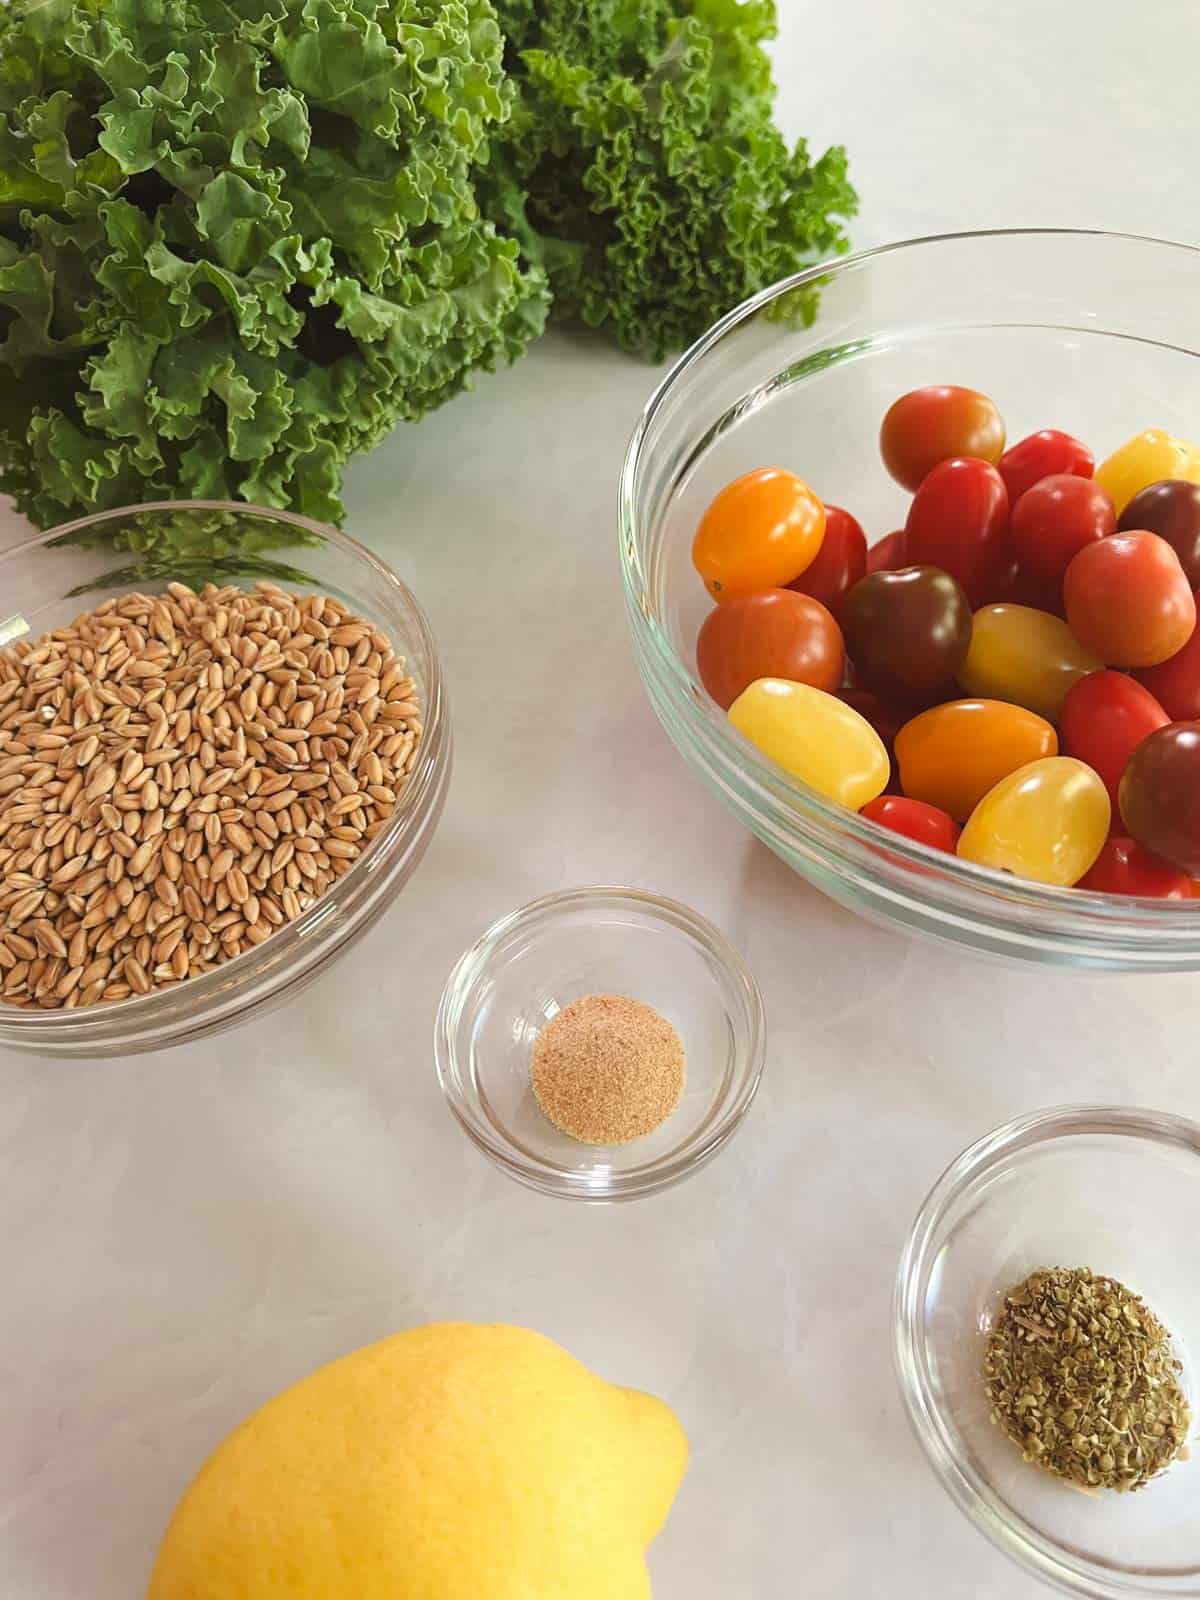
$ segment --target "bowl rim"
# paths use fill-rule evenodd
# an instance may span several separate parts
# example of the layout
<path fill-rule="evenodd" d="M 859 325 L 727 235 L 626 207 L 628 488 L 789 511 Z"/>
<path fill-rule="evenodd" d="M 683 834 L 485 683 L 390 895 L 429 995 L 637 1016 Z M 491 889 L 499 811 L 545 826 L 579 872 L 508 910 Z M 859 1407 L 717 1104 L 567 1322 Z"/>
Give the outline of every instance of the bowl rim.
<path fill-rule="evenodd" d="M 944 887 L 977 900 L 981 890 L 994 906 L 998 896 L 1014 907 L 1072 917 L 1085 913 L 1104 927 L 1136 925 L 1139 932 L 1170 930 L 1175 935 L 1198 931 L 1200 908 L 1192 901 L 1112 894 L 1021 879 L 889 832 L 826 799 L 810 786 L 779 768 L 733 727 L 677 653 L 650 600 L 654 587 L 644 562 L 638 508 L 638 476 L 650 431 L 678 388 L 725 338 L 784 296 L 807 285 L 818 284 L 899 253 L 943 245 L 1007 239 L 1098 239 L 1159 248 L 1200 260 L 1200 246 L 1145 234 L 1095 228 L 1008 227 L 944 232 L 892 241 L 811 265 L 759 291 L 725 314 L 675 361 L 644 404 L 628 443 L 621 469 L 618 510 L 620 554 L 627 609 L 636 638 L 671 705 L 683 711 L 715 760 L 734 769 L 750 791 L 754 808 L 783 833 L 800 818 L 874 851 L 884 845 L 891 860 L 927 873 L 935 865 Z M 1200 359 L 1200 349 L 1172 347 Z"/>
<path fill-rule="evenodd" d="M 713 923 L 683 902 L 653 892 L 614 883 L 568 888 L 547 894 L 500 915 L 471 943 L 454 964 L 440 997 L 434 1025 L 434 1064 L 446 1103 L 468 1138 L 513 1180 L 544 1194 L 591 1204 L 629 1201 L 657 1193 L 699 1170 L 726 1144 L 744 1120 L 761 1085 L 766 1053 L 766 1018 L 761 991 L 742 955 Z M 497 1132 L 495 1124 L 478 1110 L 455 1038 L 464 1016 L 476 1003 L 475 995 L 511 937 L 530 925 L 601 906 L 634 910 L 687 936 L 719 965 L 740 1005 L 747 1034 L 720 1115 L 695 1144 L 627 1173 L 611 1174 L 599 1185 L 592 1174 L 568 1171 L 530 1157 Z"/>
<path fill-rule="evenodd" d="M 69 1011 L 0 1005 L 0 1038 L 15 1048 L 80 1051 L 91 1045 L 99 1050 L 114 1033 L 124 1039 L 128 1048 L 163 1046 L 180 1042 L 211 1027 L 207 1014 L 215 1010 L 223 1024 L 242 1014 L 239 998 L 258 981 L 266 981 L 268 995 L 288 991 L 300 975 L 320 966 L 318 953 L 325 950 L 322 928 L 339 914 L 347 935 L 372 911 L 379 891 L 419 839 L 444 790 L 450 753 L 446 696 L 438 648 L 425 613 L 411 590 L 388 564 L 351 535 L 296 512 L 239 501 L 189 499 L 146 502 L 107 510 L 43 531 L 0 553 L 0 584 L 7 563 L 18 563 L 73 535 L 117 519 L 184 511 L 211 511 L 259 518 L 294 526 L 366 567 L 384 585 L 426 663 L 421 710 L 422 728 L 418 758 L 389 821 L 360 858 L 297 918 L 279 928 L 269 939 L 204 974 L 147 995 Z M 249 1004 L 258 1004 L 267 994 L 252 994 Z M 170 577 L 147 580 L 165 587 Z"/>
<path fill-rule="evenodd" d="M 926 1281 L 932 1267 L 931 1246 L 948 1208 L 985 1172 L 1020 1151 L 1061 1139 L 1101 1134 L 1153 1141 L 1200 1157 L 1200 1124 L 1178 1115 L 1146 1108 L 1110 1104 L 1070 1103 L 1023 1114 L 998 1126 L 971 1144 L 945 1168 L 922 1203 L 903 1246 L 896 1271 L 892 1310 L 894 1368 L 909 1421 L 935 1474 L 958 1508 L 1007 1556 L 1064 1593 L 1104 1600 L 1200 1595 L 1200 1574 L 1191 1588 L 1153 1586 L 1137 1576 L 1100 1568 L 1046 1537 L 1003 1506 L 984 1476 L 959 1452 L 935 1400 L 922 1327 L 922 1307 Z"/>

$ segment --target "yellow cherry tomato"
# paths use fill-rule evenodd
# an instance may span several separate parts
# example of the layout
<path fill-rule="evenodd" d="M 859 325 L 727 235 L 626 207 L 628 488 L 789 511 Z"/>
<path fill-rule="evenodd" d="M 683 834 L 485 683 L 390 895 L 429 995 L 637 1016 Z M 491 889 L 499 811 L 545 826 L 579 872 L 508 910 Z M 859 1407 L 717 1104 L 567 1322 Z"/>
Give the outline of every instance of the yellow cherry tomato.
<path fill-rule="evenodd" d="M 1054 756 L 1030 762 L 1000 781 L 977 805 L 958 840 L 957 853 L 964 859 L 1033 880 L 1062 887 L 1072 886 L 1090 870 L 1108 837 L 1112 808 L 1105 784 L 1093 769 L 1072 757 Z"/>
<path fill-rule="evenodd" d="M 886 748 L 871 724 L 855 710 L 835 696 L 802 683 L 765 677 L 749 685 L 728 708 L 729 721 L 748 739 L 785 770 L 828 798 L 856 811 L 883 792 L 889 779 L 890 763 Z"/>
<path fill-rule="evenodd" d="M 1005 776 L 1032 761 L 1059 753 L 1056 730 L 1044 718 L 1018 705 L 990 699 L 958 699 L 932 708 L 907 721 L 895 737 L 895 753 L 904 795 L 940 807 L 960 822 L 968 818 L 980 800 Z"/>
<path fill-rule="evenodd" d="M 1095 480 L 1111 497 L 1118 517 L 1132 498 L 1150 484 L 1169 479 L 1181 479 L 1200 483 L 1200 449 L 1160 429 L 1148 429 L 1136 435 L 1120 447 L 1096 468 Z"/>
<path fill-rule="evenodd" d="M 786 587 L 812 564 L 824 539 L 826 515 L 824 506 L 806 482 L 782 468 L 766 467 L 748 473 L 721 489 L 703 516 L 693 542 L 693 563 L 717 602 L 766 589 Z"/>
<path fill-rule="evenodd" d="M 1050 613 L 1015 604 L 992 604 L 974 613 L 970 645 L 957 682 L 971 696 L 1007 701 L 1026 708 L 1053 722 L 1057 720 L 1063 699 L 1077 680 L 1103 668 L 1103 663 L 1076 640 L 1066 622 Z"/>

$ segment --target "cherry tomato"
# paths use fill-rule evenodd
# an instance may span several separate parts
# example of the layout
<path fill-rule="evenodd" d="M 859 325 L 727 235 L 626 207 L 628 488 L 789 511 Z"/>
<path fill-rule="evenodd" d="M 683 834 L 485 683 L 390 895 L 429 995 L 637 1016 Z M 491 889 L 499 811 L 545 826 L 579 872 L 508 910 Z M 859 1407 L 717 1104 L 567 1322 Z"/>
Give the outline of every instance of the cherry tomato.
<path fill-rule="evenodd" d="M 870 724 L 841 699 L 804 684 L 769 678 L 753 682 L 731 705 L 727 714 L 732 725 L 783 769 L 830 799 L 855 811 L 882 792 L 888 780 L 890 764 L 886 748 Z"/>
<path fill-rule="evenodd" d="M 721 603 L 737 595 L 787 585 L 809 567 L 820 549 L 825 527 L 825 509 L 810 487 L 793 473 L 770 466 L 747 473 L 722 489 L 704 513 L 693 543 L 693 562 L 713 597 Z"/>
<path fill-rule="evenodd" d="M 965 821 L 985 795 L 1003 778 L 1032 761 L 1058 754 L 1058 738 L 1052 725 L 1040 716 L 1017 705 L 989 699 L 960 699 L 932 708 L 907 722 L 894 738 L 896 760 L 904 793 L 944 810 L 960 821 Z"/>
<path fill-rule="evenodd" d="M 1073 556 L 1087 544 L 1115 532 L 1116 514 L 1107 492 L 1088 478 L 1059 473 L 1040 480 L 1013 505 L 1010 522 L 1011 539 L 1020 566 L 1049 580 L 1061 579 Z"/>
<path fill-rule="evenodd" d="M 956 850 L 960 857 L 1026 878 L 1063 887 L 1074 885 L 1092 867 L 1108 835 L 1111 809 L 1107 792 L 1098 775 L 1082 762 L 1057 755 L 1032 762 L 1001 780 L 977 805 L 963 830 Z"/>
<path fill-rule="evenodd" d="M 1160 429 L 1148 429 L 1130 439 L 1096 468 L 1095 478 L 1107 490 L 1120 516 L 1134 496 L 1149 485 L 1164 479 L 1180 479 L 1200 482 L 1200 452 L 1192 445 Z"/>
<path fill-rule="evenodd" d="M 1086 546 L 1072 559 L 1063 581 L 1068 623 L 1078 640 L 1108 665 L 1123 667 L 1150 667 L 1166 660 L 1185 646 L 1196 625 L 1196 603 L 1175 551 L 1165 540 L 1150 532 L 1118 533 Z"/>
<path fill-rule="evenodd" d="M 1113 834 L 1106 842 L 1091 869 L 1077 884 L 1078 888 L 1111 894 L 1142 896 L 1177 900 L 1193 898 L 1191 880 L 1183 873 L 1147 852 L 1133 838 Z"/>
<path fill-rule="evenodd" d="M 879 825 L 930 847 L 953 853 L 960 831 L 953 818 L 938 807 L 901 796 L 883 794 L 862 808 L 860 814 Z"/>
<path fill-rule="evenodd" d="M 1127 505 L 1118 523 L 1118 531 L 1148 530 L 1165 539 L 1175 551 L 1193 590 L 1200 587 L 1200 483 L 1176 479 L 1159 481 L 1140 491 Z"/>
<path fill-rule="evenodd" d="M 1063 701 L 1059 721 L 1062 752 L 1088 763 L 1100 776 L 1108 790 L 1115 815 L 1120 781 L 1131 754 L 1141 741 L 1171 719 L 1152 694 L 1132 678 L 1122 673 L 1106 670 L 1088 675 L 1074 683 Z"/>
<path fill-rule="evenodd" d="M 1004 450 L 1006 428 L 994 402 L 978 392 L 957 386 L 939 385 L 915 390 L 895 401 L 886 414 L 880 432 L 880 450 L 888 471 L 905 489 L 916 491 L 930 471 L 939 463 L 953 457 L 971 457 L 995 464 Z"/>
<path fill-rule="evenodd" d="M 984 604 L 1000 603 L 1020 605 L 1050 613 L 1061 618 L 1064 614 L 1061 575 L 1051 580 L 1016 563 L 1005 581 L 989 591 L 989 598 Z"/>
<path fill-rule="evenodd" d="M 871 724 L 882 740 L 891 756 L 896 737 L 907 716 L 907 711 L 891 705 L 881 697 L 868 689 L 851 686 L 838 690 L 838 697 L 854 709 Z"/>
<path fill-rule="evenodd" d="M 927 698 L 950 685 L 967 652 L 971 631 L 971 610 L 960 586 L 946 573 L 930 566 L 912 566 L 896 571 L 878 572 L 862 579 L 846 597 L 841 613 L 849 655 L 855 666 L 857 681 L 887 698 Z"/>
<path fill-rule="evenodd" d="M 998 462 L 998 469 L 1005 482 L 1011 504 L 1015 504 L 1034 484 L 1051 475 L 1069 474 L 1085 479 L 1091 478 L 1094 467 L 1093 453 L 1081 442 L 1068 434 L 1052 429 L 1043 429 L 1023 439 L 1008 449 Z"/>
<path fill-rule="evenodd" d="M 866 564 L 866 576 L 882 570 L 897 570 L 907 564 L 905 548 L 906 536 L 904 529 L 899 529 L 889 534 L 868 549 Z"/>
<path fill-rule="evenodd" d="M 1018 605 L 989 605 L 974 614 L 971 641 L 966 658 L 958 674 L 959 683 L 969 695 L 1007 701 L 1028 708 L 1050 721 L 1056 721 L 1065 695 L 1077 680 L 1102 668 L 1103 662 L 1080 644 L 1064 621 L 1045 612 Z"/>
<path fill-rule="evenodd" d="M 1127 830 L 1143 847 L 1193 878 L 1200 876 L 1200 722 L 1176 722 L 1159 729 L 1141 743 L 1130 758 L 1120 787 L 1120 810 Z"/>
<path fill-rule="evenodd" d="M 956 458 L 937 464 L 921 484 L 911 504 L 906 525 L 906 553 L 910 563 L 936 566 L 947 572 L 961 584 L 973 606 L 982 603 L 981 597 L 1010 557 L 1006 533 L 1009 510 L 1007 492 L 996 468 L 983 460 Z"/>
<path fill-rule="evenodd" d="M 1180 650 L 1160 664 L 1136 671 L 1134 676 L 1156 699 L 1172 721 L 1200 720 L 1200 626 Z M 1200 609 L 1200 591 L 1195 598 Z"/>
<path fill-rule="evenodd" d="M 769 589 L 756 594 L 736 597 L 714 608 L 701 627 L 697 641 L 697 666 L 702 682 L 713 699 L 725 710 L 752 681 L 769 676 L 804 683 L 829 692 L 838 688 L 842 680 L 844 653 L 841 629 L 826 608 L 813 598 L 784 589 Z"/>
<path fill-rule="evenodd" d="M 815 598 L 836 615 L 847 592 L 866 574 L 867 548 L 865 535 L 858 521 L 842 508 L 827 504 L 825 532 L 821 546 L 812 564 L 786 587 Z"/>

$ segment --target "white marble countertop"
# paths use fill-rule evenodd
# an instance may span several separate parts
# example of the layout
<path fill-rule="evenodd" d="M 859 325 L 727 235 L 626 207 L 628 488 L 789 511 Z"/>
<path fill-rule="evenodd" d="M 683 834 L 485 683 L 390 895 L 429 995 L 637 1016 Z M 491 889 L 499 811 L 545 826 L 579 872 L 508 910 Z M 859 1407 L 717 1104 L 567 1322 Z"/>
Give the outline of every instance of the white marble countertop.
<path fill-rule="evenodd" d="M 349 522 L 412 582 L 441 640 L 457 731 L 457 772 L 443 824 L 415 881 L 354 956 L 269 1019 L 168 1054 L 91 1065 L 0 1058 L 0 1590 L 8 1600 L 127 1600 L 141 1593 L 159 1534 L 178 1494 L 208 1451 L 247 1411 L 319 1363 L 401 1327 L 438 1318 L 517 1320 L 556 1337 L 606 1375 L 668 1398 L 693 1437 L 693 1466 L 652 1562 L 658 1600 L 860 1600 L 864 1596 L 993 1600 L 1035 1592 L 948 1504 L 910 1434 L 892 1375 L 888 1300 L 902 1236 L 934 1175 L 971 1139 L 1007 1116 L 1066 1099 L 1140 1102 L 1200 1117 L 1193 980 L 1073 978 L 998 968 L 878 930 L 825 901 L 746 836 L 686 771 L 647 707 L 632 663 L 620 601 L 613 516 L 615 478 L 625 438 L 656 374 L 614 352 L 554 335 L 518 368 L 388 443 L 351 473 Z M 968 226 L 1074 223 L 1196 238 L 1200 131 L 1194 99 L 1195 0 L 1158 0 L 1138 13 L 1116 0 L 842 0 L 830 7 L 783 0 L 782 117 L 790 132 L 848 143 L 863 204 L 858 244 Z M 431 1064 L 430 1025 L 443 978 L 460 949 L 495 915 L 546 890 L 603 879 L 650 887 L 692 901 L 738 942 L 763 986 L 772 1027 L 766 1082 L 750 1121 L 728 1151 L 691 1183 L 632 1208 L 581 1209 L 522 1192 L 467 1145 L 444 1109 Z"/>

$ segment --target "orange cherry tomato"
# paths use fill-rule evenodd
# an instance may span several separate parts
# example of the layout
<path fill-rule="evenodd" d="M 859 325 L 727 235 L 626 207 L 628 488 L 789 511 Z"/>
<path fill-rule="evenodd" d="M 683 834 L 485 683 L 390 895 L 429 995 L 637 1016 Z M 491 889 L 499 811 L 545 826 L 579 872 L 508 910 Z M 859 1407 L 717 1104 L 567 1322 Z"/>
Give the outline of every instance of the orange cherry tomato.
<path fill-rule="evenodd" d="M 954 385 L 933 385 L 904 394 L 888 409 L 881 428 L 880 448 L 884 463 L 892 477 L 908 490 L 915 491 L 935 465 L 952 457 L 972 457 L 994 464 L 1000 460 L 1005 444 L 1005 425 L 994 403 L 982 393 Z"/>
<path fill-rule="evenodd" d="M 1196 628 L 1196 603 L 1176 551 L 1162 537 L 1144 530 L 1112 534 L 1080 548 L 1065 571 L 1064 594 L 1068 625 L 1078 641 L 1108 665 L 1118 667 L 1150 667 L 1165 661 L 1183 648 Z"/>
<path fill-rule="evenodd" d="M 844 651 L 841 629 L 826 607 L 812 597 L 786 589 L 770 589 L 755 594 L 735 597 L 714 608 L 701 627 L 697 641 L 697 667 L 706 690 L 723 709 L 727 709 L 749 684 L 760 678 L 775 678 L 804 683 L 831 693 L 839 688 L 843 679 Z"/>
<path fill-rule="evenodd" d="M 1058 739 L 1053 725 L 1035 713 L 1017 705 L 990 699 L 959 699 L 933 708 L 909 720 L 895 737 L 895 754 L 904 794 L 943 809 L 958 821 L 965 821 L 982 798 L 1004 778 L 1025 764 L 1058 754 Z"/>
<path fill-rule="evenodd" d="M 786 586 L 810 567 L 822 545 L 826 521 L 825 508 L 804 480 L 781 468 L 768 467 L 749 472 L 723 488 L 704 513 L 693 543 L 692 560 L 713 597 L 720 603 L 742 594 Z"/>

